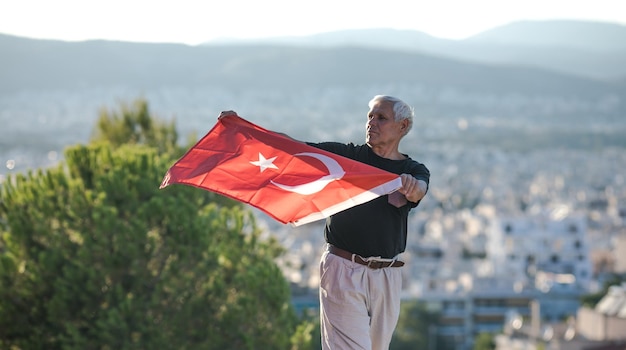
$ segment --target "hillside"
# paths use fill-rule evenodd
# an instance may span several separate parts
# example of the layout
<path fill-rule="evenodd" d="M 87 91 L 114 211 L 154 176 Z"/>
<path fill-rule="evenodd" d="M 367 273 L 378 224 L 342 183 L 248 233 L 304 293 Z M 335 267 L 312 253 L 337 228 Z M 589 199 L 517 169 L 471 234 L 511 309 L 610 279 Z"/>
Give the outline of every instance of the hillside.
<path fill-rule="evenodd" d="M 549 21 L 520 21 L 497 27 L 470 37 L 466 41 L 475 43 L 479 42 L 487 43 L 537 47 L 552 47 L 576 49 L 609 54 L 613 53 L 626 52 L 626 26 L 613 23 L 578 21 L 568 20 L 553 20 Z"/>
<path fill-rule="evenodd" d="M 0 59 L 0 91 L 7 92 L 34 89 L 45 89 L 123 86 L 139 87 L 180 86 L 220 86 L 232 88 L 252 87 L 276 89 L 291 89 L 299 87 L 356 86 L 367 84 L 414 84 L 438 87 L 450 87 L 467 91 L 488 92 L 505 92 L 544 95 L 556 94 L 570 96 L 598 96 L 617 90 L 619 85 L 529 67 L 508 65 L 491 65 L 469 62 L 413 52 L 352 46 L 330 47 L 310 47 L 275 45 L 228 45 L 190 46 L 174 44 L 156 44 L 101 41 L 69 42 L 31 39 L 0 35 L 0 51 L 4 53 Z"/>
<path fill-rule="evenodd" d="M 492 29 L 463 40 L 451 40 L 436 38 L 421 32 L 412 30 L 374 29 L 337 31 L 302 37 L 284 37 L 242 41 L 217 40 L 206 44 L 261 44 L 266 45 L 281 44 L 311 47 L 326 47 L 353 46 L 388 49 L 429 54 L 459 60 L 490 64 L 496 64 L 534 67 L 583 77 L 613 81 L 626 78 L 626 35 L 626 26 L 612 23 L 559 20 L 550 21 L 530 21 L 516 22 Z"/>

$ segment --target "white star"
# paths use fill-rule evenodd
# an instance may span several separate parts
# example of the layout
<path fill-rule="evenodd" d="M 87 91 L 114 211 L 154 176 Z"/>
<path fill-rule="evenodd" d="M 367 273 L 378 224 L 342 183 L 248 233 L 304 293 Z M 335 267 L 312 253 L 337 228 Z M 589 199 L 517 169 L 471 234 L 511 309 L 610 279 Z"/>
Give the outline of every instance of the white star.
<path fill-rule="evenodd" d="M 266 159 L 259 151 L 259 160 L 257 161 L 251 161 L 250 163 L 256 166 L 260 166 L 260 172 L 263 172 L 266 168 L 278 169 L 278 167 L 272 163 L 278 157 L 273 157 L 269 159 Z"/>

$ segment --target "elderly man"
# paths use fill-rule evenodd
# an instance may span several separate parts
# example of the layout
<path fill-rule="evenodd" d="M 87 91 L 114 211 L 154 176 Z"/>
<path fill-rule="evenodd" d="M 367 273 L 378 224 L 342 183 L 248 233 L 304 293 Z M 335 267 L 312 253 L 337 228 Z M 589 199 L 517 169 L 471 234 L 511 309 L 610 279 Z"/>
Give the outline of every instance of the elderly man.
<path fill-rule="evenodd" d="M 430 174 L 425 166 L 399 151 L 400 140 L 412 129 L 414 110 L 402 100 L 389 96 L 377 95 L 370 101 L 367 115 L 365 144 L 359 145 L 330 142 L 307 144 L 401 175 L 402 188 L 398 191 L 333 215 L 327 219 L 324 232 L 327 246 L 320 263 L 320 305 L 321 329 L 323 349 L 388 349 L 399 316 L 402 281 L 400 267 L 405 264 L 397 258 L 405 250 L 407 238 L 407 220 L 409 211 L 417 206 L 427 192 Z"/>
<path fill-rule="evenodd" d="M 374 166 L 399 175 L 402 181 L 402 187 L 393 193 L 337 213 L 327 218 L 324 233 L 327 248 L 322 255 L 320 265 L 320 309 L 322 349 L 341 350 L 345 349 L 380 350 L 388 348 L 399 317 L 402 280 L 400 267 L 405 264 L 397 258 L 406 249 L 408 212 L 416 207 L 427 192 L 430 174 L 425 166 L 399 151 L 400 141 L 412 128 L 414 112 L 410 106 L 398 98 L 378 94 L 370 101 L 367 115 L 365 144 L 358 145 L 333 142 L 307 143 L 312 146 Z M 236 113 L 232 111 L 223 111 L 220 117 Z"/>

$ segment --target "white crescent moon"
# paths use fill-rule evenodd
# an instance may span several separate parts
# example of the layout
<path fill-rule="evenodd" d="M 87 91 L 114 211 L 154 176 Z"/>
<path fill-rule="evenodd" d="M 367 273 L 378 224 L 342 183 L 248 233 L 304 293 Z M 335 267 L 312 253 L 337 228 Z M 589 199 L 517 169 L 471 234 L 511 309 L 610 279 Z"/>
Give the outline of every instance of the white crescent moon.
<path fill-rule="evenodd" d="M 311 182 L 299 185 L 291 186 L 278 183 L 271 181 L 270 182 L 281 189 L 303 195 L 308 195 L 319 192 L 331 182 L 340 179 L 344 176 L 345 172 L 338 162 L 332 158 L 318 153 L 303 152 L 293 155 L 296 156 L 306 156 L 315 158 L 321 161 L 325 165 L 329 172 L 329 174 Z"/>

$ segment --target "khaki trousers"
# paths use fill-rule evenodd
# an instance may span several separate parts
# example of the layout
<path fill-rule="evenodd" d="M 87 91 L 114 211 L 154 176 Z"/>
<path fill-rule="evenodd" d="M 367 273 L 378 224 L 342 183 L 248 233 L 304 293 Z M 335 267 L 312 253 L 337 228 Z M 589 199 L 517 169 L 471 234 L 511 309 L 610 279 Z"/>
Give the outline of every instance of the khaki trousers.
<path fill-rule="evenodd" d="M 321 257 L 320 268 L 320 314 L 322 350 L 384 350 L 388 349 L 400 313 L 400 295 L 402 283 L 401 271 L 399 267 L 373 269 L 329 253 L 325 251 Z"/>

